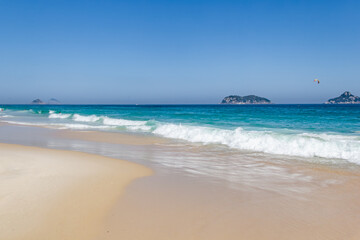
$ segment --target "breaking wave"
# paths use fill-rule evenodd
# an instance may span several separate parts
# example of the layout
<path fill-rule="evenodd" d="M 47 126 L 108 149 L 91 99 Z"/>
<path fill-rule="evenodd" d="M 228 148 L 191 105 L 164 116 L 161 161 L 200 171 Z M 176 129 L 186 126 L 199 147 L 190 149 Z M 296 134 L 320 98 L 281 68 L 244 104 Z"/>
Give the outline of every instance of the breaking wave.
<path fill-rule="evenodd" d="M 51 111 L 50 109 L 49 114 L 49 118 L 53 118 L 56 119 L 54 118 L 64 119 L 68 118 L 72 115 L 70 114 L 65 114 L 59 113 L 55 113 L 55 111 Z"/>
<path fill-rule="evenodd" d="M 95 115 L 85 116 L 80 115 L 78 114 L 74 114 L 72 118 L 74 121 L 85 122 L 95 122 L 100 120 L 101 118 Z"/>
<path fill-rule="evenodd" d="M 323 134 L 309 134 L 305 133 L 299 134 L 294 133 L 290 134 L 280 133 L 272 131 L 250 131 L 239 128 L 232 130 L 195 126 L 187 126 L 171 124 L 165 124 L 156 128 L 153 133 L 164 137 L 208 144 L 223 144 L 233 148 L 244 150 L 284 155 L 304 157 L 316 157 L 336 159 L 345 159 L 355 163 L 360 163 L 360 137 L 354 136 L 350 136 Z"/>
<path fill-rule="evenodd" d="M 114 127 L 123 127 L 126 129 L 134 131 L 147 131 L 151 130 L 151 126 L 147 126 L 147 121 L 137 121 L 121 119 L 107 117 L 105 116 L 90 115 L 70 114 L 56 113 L 53 111 L 49 111 L 49 118 L 68 119 L 70 119 L 76 122 L 80 122 L 93 123 Z"/>

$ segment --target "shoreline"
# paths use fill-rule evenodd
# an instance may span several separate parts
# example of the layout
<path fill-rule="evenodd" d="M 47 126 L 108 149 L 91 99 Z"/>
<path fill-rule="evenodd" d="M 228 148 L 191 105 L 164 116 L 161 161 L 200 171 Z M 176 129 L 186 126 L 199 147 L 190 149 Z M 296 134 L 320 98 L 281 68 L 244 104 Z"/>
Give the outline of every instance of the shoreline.
<path fill-rule="evenodd" d="M 147 145 L 160 144 L 168 142 L 169 140 L 162 138 L 154 136 L 142 136 L 133 134 L 116 132 L 91 131 L 84 131 L 65 130 L 57 132 L 57 135 L 64 138 L 71 139 L 90 141 L 95 142 L 126 145 Z"/>
<path fill-rule="evenodd" d="M 57 239 L 62 240 L 69 239 L 91 239 L 97 236 L 104 226 L 103 221 L 119 197 L 123 194 L 126 187 L 135 179 L 151 175 L 152 170 L 138 164 L 92 154 L 62 150 L 57 150 L 0 143 L 0 207 L 1 211 L 0 224 L 0 239 Z"/>

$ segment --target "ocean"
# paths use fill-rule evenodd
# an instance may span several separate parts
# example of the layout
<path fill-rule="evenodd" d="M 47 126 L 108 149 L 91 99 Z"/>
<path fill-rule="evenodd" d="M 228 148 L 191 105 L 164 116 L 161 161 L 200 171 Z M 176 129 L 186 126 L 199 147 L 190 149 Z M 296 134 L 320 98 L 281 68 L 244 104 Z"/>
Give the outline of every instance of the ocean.
<path fill-rule="evenodd" d="M 20 125 L 49 126 L 60 129 L 91 130 L 118 132 L 156 136 L 184 142 L 201 144 L 216 148 L 220 146 L 223 151 L 235 149 L 241 151 L 253 153 L 263 153 L 281 157 L 298 157 L 306 159 L 325 159 L 341 163 L 346 162 L 360 164 L 360 105 L 280 105 L 273 104 L 269 105 L 4 105 L 0 106 L 0 121 Z"/>

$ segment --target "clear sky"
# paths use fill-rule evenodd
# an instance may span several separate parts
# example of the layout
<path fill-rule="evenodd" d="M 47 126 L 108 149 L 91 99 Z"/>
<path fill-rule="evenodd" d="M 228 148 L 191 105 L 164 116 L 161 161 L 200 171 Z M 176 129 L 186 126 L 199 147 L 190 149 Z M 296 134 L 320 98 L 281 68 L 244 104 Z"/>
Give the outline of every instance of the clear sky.
<path fill-rule="evenodd" d="M 35 98 L 48 99 L 54 97 L 65 103 L 218 103 L 223 97 L 231 94 L 244 95 L 253 94 L 269 98 L 276 103 L 320 103 L 347 90 L 360 96 L 360 1 L 327 0 L 295 1 L 230 1 L 220 0 L 192 1 L 184 0 L 162 1 L 153 0 L 143 1 L 132 0 L 126 1 L 75 1 L 35 1 L 0 0 L 0 103 L 28 103 Z M 312 81 L 317 77 L 322 82 L 318 85 Z"/>

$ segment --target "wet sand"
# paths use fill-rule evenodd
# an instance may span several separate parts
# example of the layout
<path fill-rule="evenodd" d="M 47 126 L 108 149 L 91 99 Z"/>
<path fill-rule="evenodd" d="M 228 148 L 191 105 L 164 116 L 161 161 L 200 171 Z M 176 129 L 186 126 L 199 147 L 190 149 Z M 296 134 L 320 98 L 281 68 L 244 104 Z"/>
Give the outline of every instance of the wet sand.
<path fill-rule="evenodd" d="M 94 239 L 104 228 L 103 222 L 116 201 L 124 191 L 125 187 L 132 181 L 138 178 L 150 175 L 152 170 L 137 164 L 96 155 L 69 151 L 53 150 L 9 144 L 0 144 L 0 239 L 24 239 L 31 240 L 52 239 L 56 240 L 75 239 Z"/>
<path fill-rule="evenodd" d="M 347 175 L 335 176 L 341 178 L 343 182 L 339 184 L 331 184 L 307 193 L 302 193 L 294 196 L 284 195 L 275 192 L 252 188 L 244 185 L 242 189 L 231 190 L 219 184 L 210 186 L 205 182 L 198 182 L 191 178 L 175 177 L 162 177 L 153 176 L 135 183 L 118 203 L 111 216 L 107 219 L 108 233 L 103 235 L 99 239 L 113 240 L 118 239 L 136 239 L 159 240 L 172 239 L 176 240 L 187 239 L 193 240 L 242 239 L 252 239 L 256 240 L 267 239 L 294 239 L 298 240 L 319 239 L 323 240 L 334 239 L 359 239 L 360 235 L 359 225 L 360 219 L 360 184 L 358 174 L 347 173 Z M 321 178 L 330 176 L 321 175 Z M 321 173 L 314 171 L 313 174 Z"/>
<path fill-rule="evenodd" d="M 76 139 L 88 141 L 92 141 L 106 143 L 116 144 L 137 145 L 148 145 L 165 143 L 166 141 L 165 139 L 151 136 L 142 136 L 126 134 L 108 132 L 92 131 L 74 131 L 66 130 L 58 132 L 58 135 L 65 138 Z"/>

